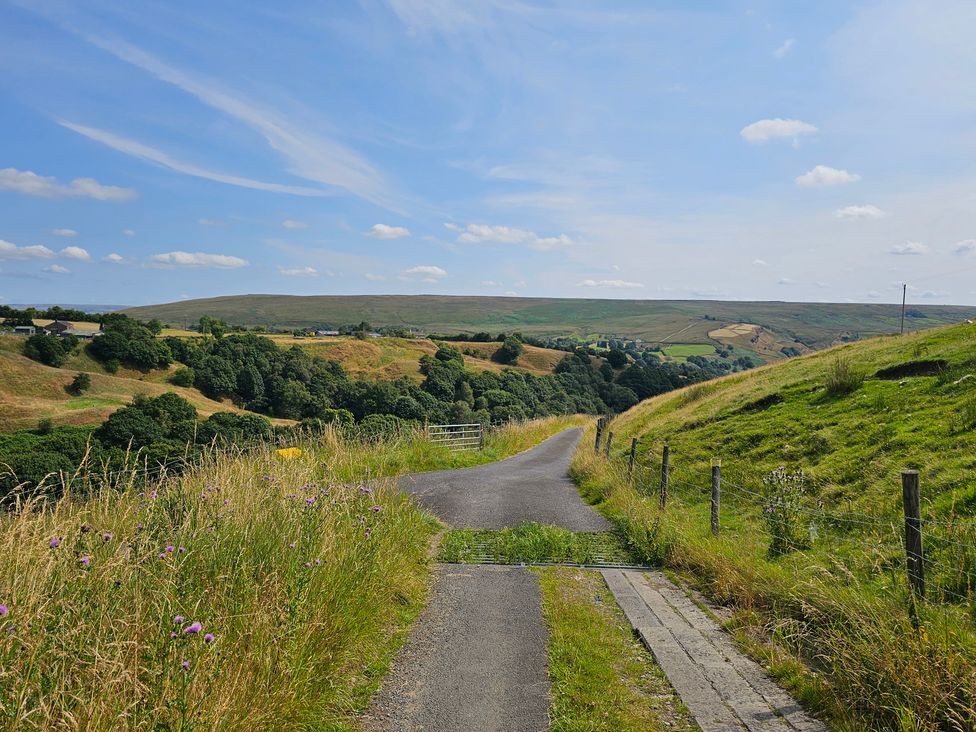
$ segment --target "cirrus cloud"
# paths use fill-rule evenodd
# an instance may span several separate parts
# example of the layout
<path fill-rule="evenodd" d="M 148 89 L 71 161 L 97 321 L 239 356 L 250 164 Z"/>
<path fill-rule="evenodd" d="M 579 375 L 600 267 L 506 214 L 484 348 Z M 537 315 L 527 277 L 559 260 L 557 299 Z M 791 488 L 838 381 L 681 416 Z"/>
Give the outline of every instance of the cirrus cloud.
<path fill-rule="evenodd" d="M 795 179 L 796 184 L 802 187 L 825 187 L 853 183 L 861 180 L 861 176 L 858 174 L 824 165 L 816 165 L 813 169 Z"/>
<path fill-rule="evenodd" d="M 194 253 L 178 250 L 169 252 L 152 255 L 150 260 L 158 265 L 188 267 L 206 267 L 226 269 L 240 268 L 248 265 L 249 261 L 235 256 L 200 252 Z"/>
<path fill-rule="evenodd" d="M 56 228 L 51 230 L 51 234 L 56 236 L 63 237 L 73 237 L 77 235 L 78 231 L 68 228 Z"/>

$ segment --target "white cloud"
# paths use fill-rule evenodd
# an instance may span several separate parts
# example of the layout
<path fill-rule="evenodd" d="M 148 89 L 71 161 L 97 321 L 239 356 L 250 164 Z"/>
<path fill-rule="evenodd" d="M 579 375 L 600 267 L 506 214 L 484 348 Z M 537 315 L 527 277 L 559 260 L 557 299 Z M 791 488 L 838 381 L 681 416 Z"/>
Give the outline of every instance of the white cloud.
<path fill-rule="evenodd" d="M 75 246 L 68 246 L 60 251 L 60 255 L 64 257 L 80 261 L 91 261 L 91 257 L 88 251 L 81 247 Z"/>
<path fill-rule="evenodd" d="M 59 122 L 64 127 L 122 153 L 186 175 L 250 189 L 304 196 L 325 196 L 330 194 L 322 189 L 265 182 L 210 170 L 174 159 L 166 153 L 130 139 L 124 138 L 109 132 L 76 124 L 63 120 Z"/>
<path fill-rule="evenodd" d="M 381 223 L 378 223 L 373 225 L 367 234 L 369 237 L 382 240 L 392 240 L 404 237 L 409 236 L 410 232 L 407 228 L 398 226 L 393 226 Z"/>
<path fill-rule="evenodd" d="M 835 211 L 835 217 L 839 219 L 876 219 L 884 217 L 886 213 L 876 206 L 868 204 L 869 205 L 853 205 L 842 208 Z"/>
<path fill-rule="evenodd" d="M 318 276 L 319 272 L 314 268 L 309 266 L 303 267 L 287 268 L 278 266 L 279 273 L 285 276 L 300 277 L 311 277 Z"/>
<path fill-rule="evenodd" d="M 457 241 L 464 244 L 472 244 L 488 242 L 495 243 L 525 245 L 533 249 L 544 251 L 559 248 L 573 246 L 573 240 L 565 234 L 552 237 L 541 237 L 534 232 L 518 228 L 499 225 L 475 224 L 469 224 L 462 229 L 453 224 L 445 224 L 451 231 L 460 232 Z"/>
<path fill-rule="evenodd" d="M 514 291 L 507 291 L 503 293 L 503 295 L 509 297 L 517 297 L 518 293 Z"/>
<path fill-rule="evenodd" d="M 431 265 L 417 265 L 404 270 L 400 275 L 405 278 L 420 278 L 425 282 L 434 283 L 438 282 L 441 278 L 446 277 L 448 273 L 440 267 Z"/>
<path fill-rule="evenodd" d="M 43 271 L 44 271 L 56 274 L 70 274 L 70 269 L 58 264 L 52 264 L 52 265 L 45 267 Z"/>
<path fill-rule="evenodd" d="M 66 184 L 58 183 L 54 177 L 44 177 L 30 171 L 20 171 L 14 168 L 0 169 L 0 190 L 12 191 L 28 195 L 49 198 L 89 198 L 105 201 L 126 201 L 136 197 L 137 193 L 134 189 L 103 185 L 91 178 L 77 178 Z"/>
<path fill-rule="evenodd" d="M 954 246 L 954 252 L 959 255 L 970 254 L 976 254 L 976 239 L 969 239 L 957 242 Z"/>
<path fill-rule="evenodd" d="M 803 187 L 824 187 L 852 183 L 861 180 L 861 175 L 841 169 L 838 169 L 823 165 L 816 165 L 813 169 L 795 179 L 796 184 Z"/>
<path fill-rule="evenodd" d="M 174 251 L 152 255 L 151 260 L 157 264 L 173 266 L 225 268 L 239 268 L 249 265 L 248 261 L 235 256 L 197 252 L 193 253 L 182 251 Z"/>
<path fill-rule="evenodd" d="M 124 229 L 122 233 L 126 236 L 130 237 L 134 237 L 136 234 L 135 230 L 131 229 Z"/>
<path fill-rule="evenodd" d="M 386 279 L 384 275 L 366 272 L 364 276 L 367 280 L 372 281 L 382 281 Z"/>
<path fill-rule="evenodd" d="M 797 283 L 794 279 L 787 277 L 781 277 L 777 282 L 778 285 L 791 285 Z"/>
<path fill-rule="evenodd" d="M 235 94 L 232 90 L 221 88 L 203 79 L 169 65 L 137 47 L 120 41 L 85 36 L 86 40 L 100 48 L 195 97 L 205 104 L 250 127 L 263 136 L 268 145 L 285 159 L 289 172 L 300 177 L 325 185 L 337 187 L 377 204 L 386 206 L 389 196 L 384 179 L 369 162 L 353 150 L 336 141 L 316 134 L 325 125 L 315 125 L 313 133 L 293 124 L 289 117 L 263 108 Z M 323 195 L 320 188 L 314 195 Z"/>
<path fill-rule="evenodd" d="M 480 283 L 482 287 L 498 287 L 502 286 L 501 283 L 497 282 L 493 280 L 485 280 Z"/>
<path fill-rule="evenodd" d="M 298 229 L 304 229 L 308 228 L 308 224 L 302 221 L 290 219 L 287 219 L 282 222 L 282 226 L 287 229 L 297 230 Z"/>
<path fill-rule="evenodd" d="M 113 252 L 104 257 L 103 260 L 110 263 L 117 264 L 123 262 L 123 257 L 117 253 Z"/>
<path fill-rule="evenodd" d="M 743 139 L 752 144 L 761 144 L 774 139 L 791 139 L 795 141 L 802 135 L 818 133 L 818 128 L 811 124 L 795 119 L 772 118 L 774 119 L 763 119 L 748 125 L 741 130 L 740 134 Z"/>
<path fill-rule="evenodd" d="M 603 280 L 586 279 L 576 284 L 579 287 L 603 287 L 623 289 L 643 288 L 645 284 L 616 279 L 610 280 L 605 279 Z"/>
<path fill-rule="evenodd" d="M 75 230 L 67 228 L 56 228 L 51 230 L 51 233 L 56 236 L 63 237 L 72 237 L 76 236 L 78 232 Z"/>
<path fill-rule="evenodd" d="M 795 45 L 796 41 L 792 38 L 786 38 L 783 42 L 773 53 L 774 57 L 779 58 L 785 57 L 792 49 Z"/>
<path fill-rule="evenodd" d="M 752 264 L 756 266 L 764 267 L 768 266 L 768 264 L 765 260 L 756 258 L 758 259 L 753 260 Z"/>
<path fill-rule="evenodd" d="M 205 226 L 211 226 L 211 227 L 224 225 L 224 222 L 220 220 L 207 218 L 200 218 L 198 221 L 199 224 Z"/>
<path fill-rule="evenodd" d="M 913 241 L 907 241 L 901 244 L 894 245 L 888 252 L 894 255 L 921 255 L 929 252 L 928 246 L 922 243 Z"/>
<path fill-rule="evenodd" d="M 54 257 L 55 253 L 47 247 L 42 245 L 18 246 L 12 243 L 0 239 L 0 259 L 48 259 Z"/>

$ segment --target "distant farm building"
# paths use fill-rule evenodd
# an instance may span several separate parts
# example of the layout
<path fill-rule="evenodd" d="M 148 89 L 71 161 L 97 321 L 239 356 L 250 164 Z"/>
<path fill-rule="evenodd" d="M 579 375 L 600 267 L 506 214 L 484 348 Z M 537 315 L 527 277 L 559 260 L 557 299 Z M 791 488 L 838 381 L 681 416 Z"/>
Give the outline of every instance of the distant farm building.
<path fill-rule="evenodd" d="M 40 328 L 43 333 L 54 336 L 62 336 L 71 335 L 81 339 L 92 339 L 102 335 L 101 324 L 94 322 L 81 322 L 54 320 L 34 320 L 34 327 Z"/>
<path fill-rule="evenodd" d="M 340 331 L 336 330 L 320 330 L 322 329 L 314 331 L 316 336 L 338 336 Z"/>
<path fill-rule="evenodd" d="M 36 332 L 36 328 L 33 326 L 14 326 L 14 334 L 16 335 L 33 336 Z"/>

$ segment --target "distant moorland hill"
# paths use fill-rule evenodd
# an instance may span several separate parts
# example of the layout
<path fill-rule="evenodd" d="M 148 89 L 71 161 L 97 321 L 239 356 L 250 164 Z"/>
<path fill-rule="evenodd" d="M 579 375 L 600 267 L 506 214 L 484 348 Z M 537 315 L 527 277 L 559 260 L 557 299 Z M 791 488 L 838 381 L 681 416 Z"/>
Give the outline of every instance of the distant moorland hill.
<path fill-rule="evenodd" d="M 730 326 L 759 326 L 749 338 L 767 341 L 765 348 L 822 348 L 836 342 L 900 330 L 900 306 L 883 304 L 573 299 L 418 295 L 414 296 L 388 295 L 335 296 L 239 295 L 129 308 L 123 312 L 142 319 L 156 318 L 176 326 L 195 323 L 203 314 L 238 325 L 283 328 L 313 327 L 366 321 L 375 326 L 403 326 L 428 332 L 447 333 L 519 331 L 538 337 L 613 335 L 659 343 L 710 343 L 741 340 L 743 334 L 727 331 Z M 976 316 L 976 307 L 913 305 L 907 310 L 906 331 L 955 322 Z"/>

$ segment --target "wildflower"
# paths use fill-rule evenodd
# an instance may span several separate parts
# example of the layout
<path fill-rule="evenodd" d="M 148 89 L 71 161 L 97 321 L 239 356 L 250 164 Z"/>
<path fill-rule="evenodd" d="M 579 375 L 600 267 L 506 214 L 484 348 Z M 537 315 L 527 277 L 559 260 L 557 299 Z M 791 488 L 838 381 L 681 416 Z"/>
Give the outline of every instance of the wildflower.
<path fill-rule="evenodd" d="M 138 523 L 136 526 L 136 530 L 138 531 L 142 531 L 144 528 L 143 524 L 142 523 Z"/>
<path fill-rule="evenodd" d="M 374 505 L 373 507 L 372 505 L 371 511 L 375 513 L 382 511 L 382 507 L 378 505 Z"/>
<path fill-rule="evenodd" d="M 190 664 L 188 660 L 184 659 L 181 663 L 181 667 L 185 670 L 189 670 L 190 666 Z"/>
<path fill-rule="evenodd" d="M 311 567 L 311 562 L 305 562 L 304 566 L 307 568 Z"/>
<path fill-rule="evenodd" d="M 178 552 L 181 553 L 185 553 L 186 551 L 185 547 L 181 546 L 178 548 Z"/>
<path fill-rule="evenodd" d="M 6 632 L 9 634 L 13 634 L 16 630 L 16 625 L 12 625 L 7 627 Z"/>
<path fill-rule="evenodd" d="M 52 549 L 58 548 L 61 542 L 61 537 L 52 537 L 49 544 Z"/>
<path fill-rule="evenodd" d="M 112 540 L 113 536 L 114 535 L 110 532 L 105 532 L 103 535 L 103 541 L 108 542 Z"/>
<path fill-rule="evenodd" d="M 177 633 L 175 631 L 171 631 L 170 633 L 170 637 L 171 639 L 175 639 L 177 637 Z"/>
<path fill-rule="evenodd" d="M 194 635 L 199 633 L 202 629 L 202 624 L 199 622 L 195 622 L 183 629 L 183 633 L 186 635 Z"/>
<path fill-rule="evenodd" d="M 91 557 L 88 555 L 84 555 L 79 560 L 82 566 L 87 567 L 89 567 L 91 562 Z"/>
<path fill-rule="evenodd" d="M 89 526 L 86 524 L 82 524 L 80 528 L 80 532 L 83 533 L 87 533 L 91 530 Z"/>
<path fill-rule="evenodd" d="M 315 502 L 315 496 L 306 498 L 306 502 L 305 500 L 307 506 L 312 506 Z"/>
<path fill-rule="evenodd" d="M 296 545 L 295 544 L 294 542 L 293 542 L 288 545 L 289 549 L 294 549 Z"/>
<path fill-rule="evenodd" d="M 9 612 L 9 608 L 5 605 L 0 605 L 0 617 L 6 616 Z"/>
<path fill-rule="evenodd" d="M 166 554 L 167 553 L 172 553 L 175 549 L 176 548 L 172 545 L 167 545 L 165 549 Z"/>
<path fill-rule="evenodd" d="M 176 615 L 173 620 L 173 623 L 179 625 L 183 623 L 185 619 L 182 615 Z"/>
<path fill-rule="evenodd" d="M 224 499 L 223 504 L 224 505 L 226 506 L 229 505 L 230 501 L 230 499 Z"/>
<path fill-rule="evenodd" d="M 159 559 L 165 559 L 165 552 L 161 552 L 159 555 Z"/>
<path fill-rule="evenodd" d="M 316 566 L 320 566 L 321 565 L 321 561 L 320 559 L 317 559 L 313 561 Z"/>
<path fill-rule="evenodd" d="M 208 643 L 212 643 L 215 639 L 215 636 L 211 633 L 207 633 L 204 637 L 204 642 L 210 644 Z"/>
<path fill-rule="evenodd" d="M 149 497 L 150 500 L 156 500 L 158 496 L 158 491 L 154 490 L 150 492 Z"/>

